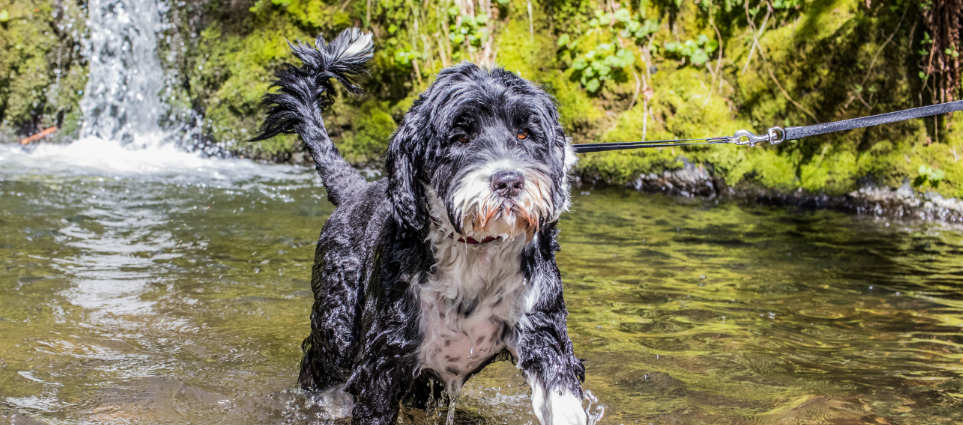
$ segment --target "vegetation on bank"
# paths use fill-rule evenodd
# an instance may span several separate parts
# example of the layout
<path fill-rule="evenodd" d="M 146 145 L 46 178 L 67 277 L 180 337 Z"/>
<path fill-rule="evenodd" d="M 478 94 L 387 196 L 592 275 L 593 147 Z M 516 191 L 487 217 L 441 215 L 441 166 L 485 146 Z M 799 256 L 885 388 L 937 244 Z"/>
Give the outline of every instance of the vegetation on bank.
<path fill-rule="evenodd" d="M 730 135 L 739 128 L 762 132 L 770 126 L 797 126 L 839 120 L 960 98 L 959 69 L 959 17 L 944 20 L 945 10 L 959 10 L 960 0 L 873 2 L 869 0 L 633 0 L 627 3 L 603 0 L 431 0 L 184 0 L 169 5 L 170 28 L 162 39 L 160 55 L 176 78 L 168 99 L 176 108 L 192 110 L 203 119 L 200 142 L 239 155 L 281 161 L 299 160 L 304 154 L 295 136 L 255 144 L 245 143 L 263 116 L 259 102 L 279 64 L 291 60 L 287 40 L 311 40 L 319 33 L 331 38 L 341 29 L 356 25 L 373 31 L 377 49 L 363 97 L 341 96 L 325 117 L 328 128 L 347 159 L 357 164 L 376 164 L 389 136 L 412 101 L 443 67 L 465 60 L 502 66 L 540 84 L 558 99 L 564 126 L 577 143 L 631 141 Z M 585 154 L 580 165 L 583 177 L 617 183 L 629 182 L 645 174 L 683 167 L 685 160 L 707 169 L 730 185 L 743 183 L 784 190 L 802 189 L 815 193 L 842 194 L 868 183 L 898 187 L 906 178 L 921 191 L 934 190 L 948 196 L 963 197 L 963 118 L 958 114 L 753 148 L 728 146 L 672 148 Z M 30 130 L 28 117 L 48 117 L 78 98 L 47 82 L 57 66 L 49 54 L 57 44 L 51 40 L 46 58 L 47 83 L 36 83 L 35 98 L 11 90 L 10 49 L 5 46 L 0 64 L 0 115 L 7 127 Z M 35 13 L 32 24 L 0 23 L 1 41 L 17 31 L 39 31 L 40 25 L 57 25 L 57 18 Z M 67 3 L 47 0 L 23 1 L 58 10 Z M 14 8 L 12 0 L 0 0 L 0 12 Z M 9 106 L 30 104 L 42 98 L 35 109 Z M 23 36 L 38 44 L 43 38 Z"/>
<path fill-rule="evenodd" d="M 81 50 L 81 41 L 85 34 L 85 11 L 83 2 L 40 0 L 0 0 L 0 140 L 33 134 L 53 126 L 61 127 L 61 134 L 76 133 L 82 116 L 79 106 L 86 80 L 86 69 Z"/>

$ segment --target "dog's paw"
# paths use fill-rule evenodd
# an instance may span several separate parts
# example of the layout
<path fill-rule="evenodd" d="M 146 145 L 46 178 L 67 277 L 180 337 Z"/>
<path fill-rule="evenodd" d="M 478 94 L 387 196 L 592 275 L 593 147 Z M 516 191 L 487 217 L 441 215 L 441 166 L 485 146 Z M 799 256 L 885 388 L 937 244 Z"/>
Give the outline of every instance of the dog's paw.
<path fill-rule="evenodd" d="M 591 391 L 587 390 L 584 393 L 584 400 L 588 402 L 588 403 L 584 410 L 587 417 L 587 425 L 594 425 L 600 422 L 604 415 L 605 407 L 604 405 L 598 404 L 598 399 Z"/>

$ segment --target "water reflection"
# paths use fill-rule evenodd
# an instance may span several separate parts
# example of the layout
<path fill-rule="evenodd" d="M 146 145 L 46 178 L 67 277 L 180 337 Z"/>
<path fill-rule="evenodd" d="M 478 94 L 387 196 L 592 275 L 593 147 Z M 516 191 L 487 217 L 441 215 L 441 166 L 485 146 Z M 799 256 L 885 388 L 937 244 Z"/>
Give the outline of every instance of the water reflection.
<path fill-rule="evenodd" d="M 960 230 L 933 225 L 889 223 L 825 212 L 804 213 L 652 196 L 617 190 L 596 190 L 576 197 L 573 211 L 563 217 L 559 263 L 565 280 L 571 335 L 588 368 L 586 385 L 606 404 L 606 423 L 951 423 L 963 420 L 963 301 L 960 292 L 963 274 Z M 17 167 L 0 175 L 0 406 L 2 419 L 15 414 L 53 423 L 306 423 L 344 423 L 345 400 L 305 395 L 294 388 L 302 338 L 307 335 L 314 239 L 331 209 L 310 171 L 245 163 L 260 179 L 218 168 L 149 173 L 133 178 L 112 167 L 61 173 Z M 458 423 L 534 423 L 525 382 L 510 363 L 498 363 L 470 381 L 459 404 Z M 445 413 L 404 412 L 404 423 L 438 423 Z"/>

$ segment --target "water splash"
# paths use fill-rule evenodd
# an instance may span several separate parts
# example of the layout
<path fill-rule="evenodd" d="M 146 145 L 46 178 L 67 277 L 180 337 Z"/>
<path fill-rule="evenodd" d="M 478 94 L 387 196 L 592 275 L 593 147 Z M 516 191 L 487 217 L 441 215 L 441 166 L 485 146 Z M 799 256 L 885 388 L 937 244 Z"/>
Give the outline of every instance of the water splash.
<path fill-rule="evenodd" d="M 90 0 L 88 10 L 88 24 L 90 35 L 88 51 L 89 77 L 80 105 L 84 115 L 80 138 L 94 137 L 121 142 L 126 145 L 134 142 L 143 147 L 156 146 L 164 142 L 168 136 L 158 123 L 167 108 L 158 96 L 164 86 L 163 68 L 156 53 L 157 33 L 163 29 L 162 18 L 167 6 L 156 0 Z"/>

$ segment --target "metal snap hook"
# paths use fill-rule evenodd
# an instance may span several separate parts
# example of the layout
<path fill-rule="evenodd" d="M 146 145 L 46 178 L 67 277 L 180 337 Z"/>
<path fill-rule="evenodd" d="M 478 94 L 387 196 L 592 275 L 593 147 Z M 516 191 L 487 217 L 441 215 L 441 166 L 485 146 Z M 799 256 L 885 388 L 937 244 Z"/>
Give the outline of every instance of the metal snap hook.
<path fill-rule="evenodd" d="M 753 133 L 746 130 L 739 130 L 734 133 L 733 140 L 735 140 L 733 143 L 737 145 L 747 145 L 750 147 L 754 147 L 756 143 L 766 142 L 770 140 L 770 134 L 762 135 L 757 135 Z M 741 139 L 744 137 L 749 140 L 744 141 Z"/>

